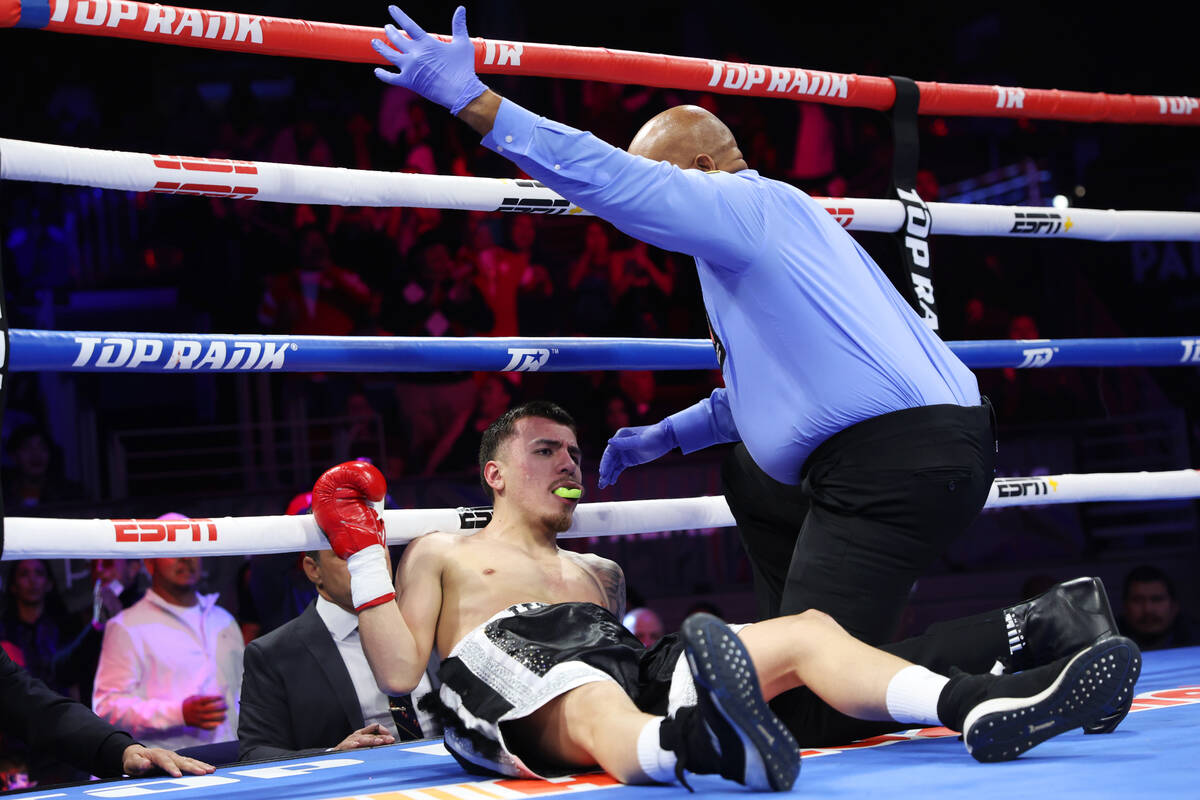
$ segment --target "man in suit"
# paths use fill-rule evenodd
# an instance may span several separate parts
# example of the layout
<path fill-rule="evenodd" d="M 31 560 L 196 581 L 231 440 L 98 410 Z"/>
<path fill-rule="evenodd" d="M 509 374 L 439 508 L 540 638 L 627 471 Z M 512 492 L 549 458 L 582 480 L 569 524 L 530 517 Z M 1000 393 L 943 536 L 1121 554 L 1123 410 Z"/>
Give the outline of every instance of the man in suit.
<path fill-rule="evenodd" d="M 301 561 L 306 575 L 316 588 L 319 596 L 298 617 L 248 644 L 245 653 L 238 736 L 240 761 L 257 760 L 390 744 L 398 740 L 423 738 L 421 728 L 408 698 L 390 698 L 379 691 L 361 648 L 350 590 L 350 579 L 346 563 L 329 550 L 308 552 Z"/>
<path fill-rule="evenodd" d="M 34 751 L 46 751 L 93 775 L 104 778 L 144 774 L 157 769 L 179 778 L 184 772 L 197 775 L 210 774 L 215 770 L 211 765 L 163 748 L 148 748 L 138 743 L 127 733 L 106 722 L 80 703 L 53 691 L 14 662 L 5 651 L 0 650 L 0 734 L 20 738 Z"/>

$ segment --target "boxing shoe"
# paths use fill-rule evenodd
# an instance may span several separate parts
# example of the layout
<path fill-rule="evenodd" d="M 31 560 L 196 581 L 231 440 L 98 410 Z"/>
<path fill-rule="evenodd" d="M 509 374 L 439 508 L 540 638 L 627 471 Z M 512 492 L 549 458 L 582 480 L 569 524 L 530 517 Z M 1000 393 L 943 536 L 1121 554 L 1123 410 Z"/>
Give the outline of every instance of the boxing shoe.
<path fill-rule="evenodd" d="M 696 686 L 698 701 L 696 706 L 683 709 L 660 727 L 660 743 L 677 755 L 676 775 L 686 787 L 683 770 L 699 774 L 715 773 L 759 791 L 787 791 L 793 786 L 800 769 L 799 746 L 789 731 L 770 709 L 763 697 L 752 662 L 742 642 L 728 626 L 712 615 L 695 613 L 685 621 L 681 631 L 685 656 Z"/>
<path fill-rule="evenodd" d="M 1040 742 L 1095 720 L 1111 716 L 1127 704 L 1140 673 L 1141 655 L 1137 645 L 1125 637 L 1115 635 L 1052 663 L 1014 674 L 982 675 L 954 674 L 938 698 L 938 715 L 946 726 L 961 731 L 968 752 L 979 762 L 1011 761 Z"/>
<path fill-rule="evenodd" d="M 1000 659 L 1008 672 L 1015 672 L 1046 664 L 1107 638 L 1120 635 L 1103 584 L 1099 577 L 1083 577 L 1060 583 L 1031 599 L 1003 610 L 1008 631 L 1011 656 Z M 1117 727 L 1127 714 L 1132 700 L 1131 695 L 1125 705 L 1104 718 L 1090 721 L 1084 727 L 1085 733 L 1109 733 Z"/>

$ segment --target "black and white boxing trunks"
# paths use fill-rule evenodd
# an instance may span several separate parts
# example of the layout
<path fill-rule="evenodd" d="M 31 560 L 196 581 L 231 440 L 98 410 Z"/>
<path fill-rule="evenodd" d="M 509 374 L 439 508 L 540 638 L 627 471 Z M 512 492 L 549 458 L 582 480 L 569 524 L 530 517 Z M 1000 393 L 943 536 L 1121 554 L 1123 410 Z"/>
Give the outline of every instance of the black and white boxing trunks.
<path fill-rule="evenodd" d="M 574 602 L 557 604 L 530 603 L 511 606 L 473 630 L 458 643 L 437 669 L 441 688 L 420 701 L 423 708 L 435 714 L 443 728 L 446 747 L 469 772 L 531 778 L 551 777 L 571 771 L 538 759 L 535 753 L 514 754 L 505 742 L 502 723 L 524 718 L 561 694 L 588 683 L 611 680 L 621 686 L 641 711 L 658 715 L 695 703 L 695 690 L 677 634 L 671 634 L 648 649 L 606 609 L 595 604 Z"/>

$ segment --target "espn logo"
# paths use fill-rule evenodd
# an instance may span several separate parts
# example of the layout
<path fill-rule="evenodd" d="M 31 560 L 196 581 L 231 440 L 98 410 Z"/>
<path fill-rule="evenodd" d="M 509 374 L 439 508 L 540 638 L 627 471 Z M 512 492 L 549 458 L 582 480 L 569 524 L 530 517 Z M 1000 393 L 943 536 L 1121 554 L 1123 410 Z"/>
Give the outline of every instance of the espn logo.
<path fill-rule="evenodd" d="M 854 218 L 854 208 L 826 208 L 829 214 L 844 228 L 849 228 Z"/>
<path fill-rule="evenodd" d="M 208 519 L 199 518 L 186 520 L 112 519 L 116 542 L 130 543 L 145 542 L 155 542 L 185 540 L 189 534 L 192 542 L 217 541 L 217 529 L 215 523 Z"/>
<path fill-rule="evenodd" d="M 522 198 L 511 198 L 505 197 L 497 210 L 503 212 L 530 213 L 552 215 L 558 215 L 566 213 L 579 213 L 579 208 L 572 208 L 572 204 L 565 199 L 559 197 L 541 198 L 530 197 Z M 528 189 L 548 189 L 545 185 L 538 181 L 523 179 L 513 181 L 518 187 Z"/>
<path fill-rule="evenodd" d="M 481 529 L 491 522 L 494 510 L 490 507 L 459 507 L 457 510 L 460 522 L 459 524 L 460 530 L 470 530 Z"/>
<path fill-rule="evenodd" d="M 1015 212 L 1014 223 L 1009 233 L 1016 234 L 1041 234 L 1052 235 L 1064 231 L 1070 230 L 1073 224 L 1069 217 L 1065 217 L 1057 212 L 1019 212 Z"/>
<path fill-rule="evenodd" d="M 236 199 L 249 199 L 258 193 L 259 187 L 239 185 L 235 182 L 223 183 L 193 182 L 196 178 L 180 173 L 193 172 L 206 173 L 205 177 L 223 175 L 259 175 L 257 167 L 253 162 L 235 160 L 166 156 L 154 155 L 153 159 L 155 167 L 175 173 L 167 176 L 172 180 L 159 180 L 151 191 L 157 193 L 197 196 L 220 197 Z"/>
<path fill-rule="evenodd" d="M 569 212 L 571 204 L 568 200 L 557 198 L 552 199 L 546 198 L 503 198 L 501 205 L 495 210 L 503 212 L 528 213 L 552 215 L 560 215 Z"/>
<path fill-rule="evenodd" d="M 1057 481 L 1045 478 L 997 478 L 994 482 L 1000 498 L 1035 496 L 1044 496 L 1057 491 Z"/>

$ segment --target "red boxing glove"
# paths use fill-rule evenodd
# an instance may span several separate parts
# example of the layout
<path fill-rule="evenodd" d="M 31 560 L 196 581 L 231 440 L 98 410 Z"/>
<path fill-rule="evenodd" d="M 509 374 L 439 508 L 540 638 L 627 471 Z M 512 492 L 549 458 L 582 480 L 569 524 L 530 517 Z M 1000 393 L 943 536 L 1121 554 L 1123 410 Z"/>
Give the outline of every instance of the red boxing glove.
<path fill-rule="evenodd" d="M 352 597 L 356 612 L 392 600 L 395 595 L 387 568 L 385 526 L 373 504 L 381 502 L 386 494 L 386 480 L 376 467 L 366 462 L 353 461 L 340 464 L 324 472 L 314 484 L 312 498 L 312 513 L 335 553 L 346 561 L 350 573 Z"/>
<path fill-rule="evenodd" d="M 344 559 L 372 545 L 386 545 L 386 539 L 382 520 L 372 504 L 382 501 L 386 494 L 386 480 L 377 468 L 367 462 L 351 461 L 332 467 L 319 477 L 313 487 L 312 512 L 320 529 L 325 535 L 335 553 Z"/>

